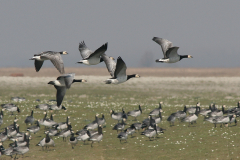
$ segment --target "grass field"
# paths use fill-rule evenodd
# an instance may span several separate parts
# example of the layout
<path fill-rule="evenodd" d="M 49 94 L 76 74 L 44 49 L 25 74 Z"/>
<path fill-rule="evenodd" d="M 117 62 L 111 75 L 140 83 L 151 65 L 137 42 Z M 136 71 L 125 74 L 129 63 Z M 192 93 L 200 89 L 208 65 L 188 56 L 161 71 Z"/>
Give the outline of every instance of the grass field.
<path fill-rule="evenodd" d="M 39 132 L 32 136 L 30 143 L 30 151 L 26 154 L 24 159 L 119 159 L 220 159 L 238 159 L 240 147 L 239 144 L 239 126 L 221 127 L 214 128 L 212 124 L 204 121 L 202 116 L 199 116 L 197 123 L 189 127 L 187 123 L 179 123 L 176 121 L 175 126 L 170 127 L 166 119 L 171 113 L 179 110 L 183 110 L 184 105 L 191 106 L 195 105 L 198 101 L 201 102 L 201 108 L 207 108 L 210 103 L 215 103 L 220 108 L 224 103 L 228 108 L 235 107 L 240 98 L 240 90 L 239 77 L 203 77 L 199 78 L 191 77 L 142 77 L 138 79 L 132 79 L 124 84 L 116 85 L 109 85 L 103 84 L 103 81 L 110 76 L 84 76 L 75 78 L 83 78 L 89 81 L 86 83 L 77 83 L 72 85 L 71 89 L 67 91 L 63 104 L 67 108 L 67 112 L 61 111 L 57 112 L 53 119 L 57 122 L 63 122 L 69 116 L 74 131 L 78 131 L 93 120 L 96 113 L 104 113 L 107 123 L 106 127 L 103 130 L 103 139 L 99 144 L 95 143 L 91 149 L 91 142 L 87 142 L 86 146 L 80 140 L 74 150 L 68 142 L 63 142 L 61 137 L 53 137 L 56 146 L 48 151 L 44 151 L 36 145 L 45 135 L 43 125 Z M 18 96 L 27 98 L 25 102 L 15 102 L 21 108 L 21 113 L 17 116 L 21 131 L 26 130 L 26 126 L 23 121 L 28 114 L 33 110 L 35 119 L 43 119 L 43 111 L 35 109 L 35 106 L 40 103 L 52 103 L 47 100 L 55 99 L 55 88 L 47 84 L 50 80 L 54 80 L 54 77 L 0 77 L 0 103 L 10 103 L 11 96 Z M 139 103 L 143 109 L 143 114 L 138 119 L 140 122 L 146 118 L 151 110 L 158 107 L 159 101 L 163 101 L 163 121 L 158 125 L 166 130 L 164 134 L 159 135 L 157 139 L 153 141 L 142 135 L 135 133 L 133 138 L 129 137 L 127 143 L 120 144 L 117 138 L 117 133 L 111 129 L 118 121 L 111 119 L 109 112 L 112 109 L 120 112 L 123 107 L 127 112 L 138 108 Z M 11 124 L 16 116 L 9 115 L 6 111 L 1 129 Z M 135 122 L 132 117 L 128 117 L 127 124 L 129 125 Z M 6 149 L 11 141 L 5 141 L 3 145 Z M 2 155 L 1 159 L 8 159 L 10 158 Z M 52 113 L 48 110 L 48 117 Z M 41 102 L 34 101 L 39 98 Z"/>

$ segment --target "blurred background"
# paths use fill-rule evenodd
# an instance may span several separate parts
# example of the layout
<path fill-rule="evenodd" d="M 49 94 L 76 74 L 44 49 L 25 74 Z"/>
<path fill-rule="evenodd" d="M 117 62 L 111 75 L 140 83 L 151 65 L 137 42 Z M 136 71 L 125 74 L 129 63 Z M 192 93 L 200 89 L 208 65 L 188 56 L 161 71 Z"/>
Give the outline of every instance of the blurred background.
<path fill-rule="evenodd" d="M 62 56 L 66 68 L 67 67 L 87 68 L 105 67 L 105 63 L 95 66 L 87 66 L 75 63 L 81 59 L 78 49 L 79 42 L 84 41 L 89 48 L 93 51 L 108 41 L 108 49 L 106 54 L 115 57 L 121 56 L 129 68 L 147 67 L 164 68 L 226 68 L 239 67 L 239 62 L 240 56 L 239 52 L 240 22 L 239 20 L 240 10 L 239 11 L 240 1 L 228 1 L 214 0 L 190 1 L 186 0 L 164 1 L 154 0 L 150 1 L 140 0 L 129 1 L 125 0 L 121 1 L 74 1 L 54 0 L 50 1 L 46 0 L 39 1 L 35 0 L 25 0 L 17 1 L 9 0 L 0 2 L 0 32 L 1 30 L 0 43 L 1 59 L 0 67 L 30 67 L 34 70 L 34 62 L 29 60 L 33 55 L 43 51 L 51 50 L 56 51 L 66 51 L 70 54 Z M 183 55 L 188 54 L 193 56 L 193 59 L 185 59 L 175 64 L 169 64 L 155 63 L 155 59 L 162 58 L 163 56 L 160 46 L 151 39 L 156 36 L 170 40 L 174 46 L 180 46 L 178 53 Z M 54 68 L 50 61 L 44 63 L 43 68 L 49 67 Z"/>

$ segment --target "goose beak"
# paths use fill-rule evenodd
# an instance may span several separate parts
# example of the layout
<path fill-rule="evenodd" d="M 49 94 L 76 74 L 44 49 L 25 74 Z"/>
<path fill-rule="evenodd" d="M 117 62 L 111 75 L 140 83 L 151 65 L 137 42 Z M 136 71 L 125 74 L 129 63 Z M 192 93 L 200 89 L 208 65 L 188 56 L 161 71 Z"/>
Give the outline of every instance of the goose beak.
<path fill-rule="evenodd" d="M 188 54 L 188 58 L 193 58 L 193 56 L 189 55 Z"/>

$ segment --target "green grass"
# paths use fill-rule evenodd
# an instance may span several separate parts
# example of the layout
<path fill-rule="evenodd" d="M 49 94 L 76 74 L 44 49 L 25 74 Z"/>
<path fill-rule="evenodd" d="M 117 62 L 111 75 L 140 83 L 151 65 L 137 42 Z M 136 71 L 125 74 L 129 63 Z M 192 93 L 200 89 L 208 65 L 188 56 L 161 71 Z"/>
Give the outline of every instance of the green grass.
<path fill-rule="evenodd" d="M 83 145 L 83 142 L 79 141 L 75 149 L 71 149 L 71 145 L 67 142 L 63 142 L 61 138 L 53 137 L 56 146 L 48 151 L 42 151 L 41 147 L 35 145 L 45 136 L 43 125 L 39 132 L 32 136 L 30 143 L 30 151 L 26 154 L 24 159 L 105 159 L 199 159 L 235 159 L 239 158 L 239 126 L 221 127 L 214 128 L 212 124 L 204 121 L 202 116 L 199 116 L 197 123 L 190 127 L 185 123 L 179 123 L 176 121 L 175 126 L 170 127 L 166 120 L 171 113 L 179 110 L 183 110 L 183 105 L 195 105 L 199 100 L 202 108 L 207 108 L 210 103 L 214 102 L 220 105 L 225 104 L 230 107 L 236 106 L 239 97 L 236 92 L 231 94 L 222 92 L 198 90 L 189 90 L 187 85 L 183 84 L 175 89 L 171 88 L 162 90 L 157 86 L 154 88 L 147 88 L 147 83 L 142 89 L 132 84 L 130 88 L 126 84 L 116 86 L 84 84 L 74 84 L 71 89 L 67 91 L 63 104 L 68 109 L 67 112 L 61 111 L 55 113 L 54 120 L 57 122 L 64 122 L 67 116 L 71 116 L 70 120 L 74 131 L 80 130 L 87 124 L 94 120 L 95 113 L 104 113 L 107 123 L 106 127 L 102 129 L 104 133 L 103 139 L 99 144 L 95 143 L 91 149 L 91 142 L 87 142 L 87 145 Z M 121 111 L 123 107 L 126 112 L 138 108 L 138 104 L 142 104 L 143 114 L 138 119 L 140 122 L 148 116 L 148 114 L 152 109 L 157 108 L 160 101 L 164 101 L 163 108 L 163 121 L 158 125 L 166 129 L 165 133 L 158 136 L 157 140 L 151 141 L 138 133 L 134 133 L 134 138 L 129 137 L 127 143 L 120 144 L 117 138 L 117 133 L 111 129 L 118 122 L 110 118 L 109 110 Z M 0 87 L 0 104 L 9 103 L 12 96 L 26 97 L 26 102 L 16 103 L 21 108 L 21 113 L 17 116 L 21 131 L 26 131 L 26 126 L 23 122 L 26 116 L 29 115 L 32 109 L 34 110 L 34 117 L 37 119 L 43 119 L 43 111 L 35 109 L 35 106 L 40 103 L 34 100 L 41 99 L 41 103 L 49 103 L 48 99 L 55 99 L 55 90 L 53 87 L 45 86 L 38 88 L 30 84 L 30 87 L 22 86 L 15 87 L 6 85 Z M 5 111 L 4 124 L 2 124 L 1 129 L 11 124 L 15 116 L 8 115 L 9 113 Z M 136 122 L 130 116 L 127 122 L 129 125 Z M 6 149 L 11 141 L 5 141 L 3 145 Z M 9 159 L 9 157 L 1 156 L 1 159 Z M 231 99 L 223 98 L 230 95 Z M 48 110 L 48 117 L 52 113 Z M 205 86 L 209 85 L 207 82 Z"/>

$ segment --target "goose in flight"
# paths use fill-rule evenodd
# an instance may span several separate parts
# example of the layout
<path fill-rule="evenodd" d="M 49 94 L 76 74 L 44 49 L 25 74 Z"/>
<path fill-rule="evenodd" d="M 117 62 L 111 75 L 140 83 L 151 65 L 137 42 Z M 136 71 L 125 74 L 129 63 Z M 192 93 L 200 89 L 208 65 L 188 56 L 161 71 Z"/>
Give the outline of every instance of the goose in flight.
<path fill-rule="evenodd" d="M 125 82 L 131 78 L 137 78 L 141 77 L 137 74 L 130 75 L 126 75 L 126 71 L 127 67 L 125 63 L 120 56 L 119 56 L 117 60 L 117 63 L 115 69 L 114 66 L 110 72 L 110 74 L 112 75 L 111 73 L 113 73 L 113 75 L 112 78 L 110 78 L 104 81 L 107 84 L 119 84 Z M 109 66 L 114 63 L 111 63 L 111 64 L 106 61 L 105 62 L 107 66 Z M 111 68 L 109 67 L 108 67 L 106 68 Z"/>
<path fill-rule="evenodd" d="M 99 48 L 93 52 L 87 48 L 87 47 L 84 41 L 80 43 L 79 42 L 79 47 L 80 55 L 81 55 L 83 59 L 76 63 L 82 63 L 86 65 L 94 65 L 98 64 L 104 60 L 101 57 L 102 53 L 103 55 L 107 49 L 108 45 L 108 43 L 106 43 Z"/>
<path fill-rule="evenodd" d="M 38 72 L 40 70 L 43 64 L 44 60 L 50 60 L 60 73 L 63 74 L 65 73 L 64 68 L 63 60 L 62 59 L 61 54 L 66 55 L 64 54 L 69 54 L 65 51 L 59 52 L 50 51 L 46 51 L 44 52 L 39 53 L 41 54 L 36 54 L 29 60 L 35 60 L 35 63 L 34 61 L 36 72 Z"/>
<path fill-rule="evenodd" d="M 178 55 L 177 51 L 179 48 L 180 47 L 173 46 L 172 42 L 171 42 L 167 40 L 162 38 L 154 37 L 152 40 L 159 44 L 161 47 L 163 52 L 164 58 L 160 59 L 157 59 L 156 62 L 169 63 L 175 63 L 179 61 L 184 58 L 194 58 L 190 55 Z"/>
<path fill-rule="evenodd" d="M 53 81 L 51 81 L 47 84 L 55 85 L 54 86 L 57 90 L 56 98 L 57 100 L 57 106 L 59 107 L 61 104 L 66 92 L 67 91 L 65 90 L 70 88 L 72 83 L 77 82 L 87 82 L 86 80 L 82 79 L 76 80 L 78 79 L 74 79 L 75 75 L 75 73 L 68 73 L 70 74 L 65 74 L 58 77 L 57 80 Z"/>

